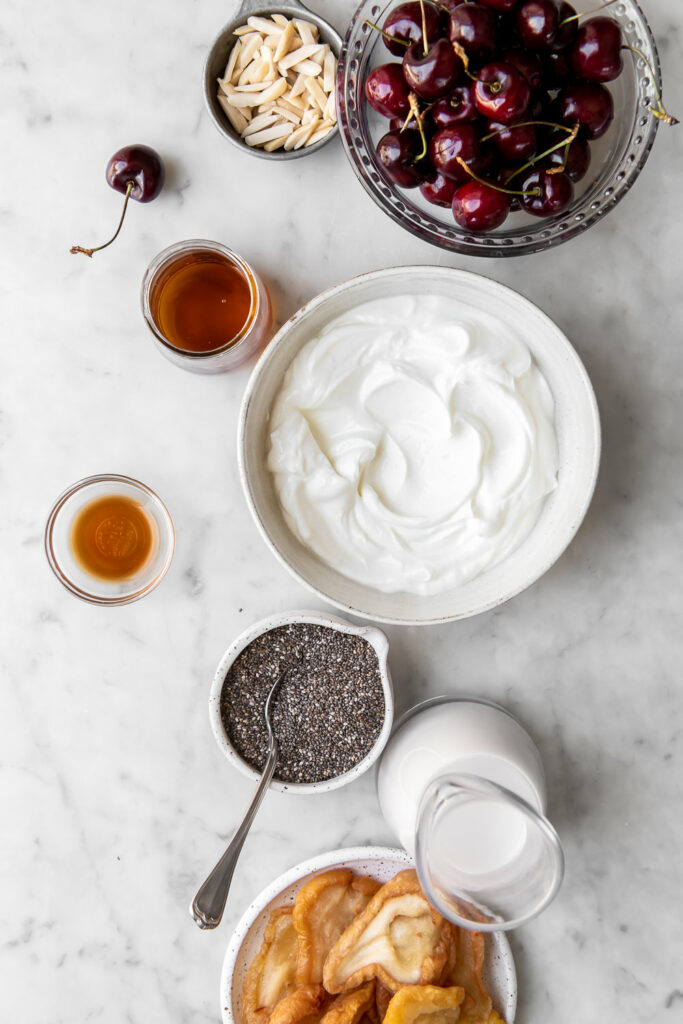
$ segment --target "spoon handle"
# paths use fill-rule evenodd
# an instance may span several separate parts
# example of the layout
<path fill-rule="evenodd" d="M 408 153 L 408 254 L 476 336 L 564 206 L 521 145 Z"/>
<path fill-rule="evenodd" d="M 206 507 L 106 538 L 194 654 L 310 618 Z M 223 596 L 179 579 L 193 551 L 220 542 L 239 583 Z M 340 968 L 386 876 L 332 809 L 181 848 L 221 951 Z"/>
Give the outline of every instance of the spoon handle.
<path fill-rule="evenodd" d="M 250 828 L 271 781 L 277 764 L 278 752 L 275 737 L 271 736 L 268 756 L 261 779 L 241 824 L 235 833 L 228 847 L 197 893 L 190 907 L 190 914 L 201 929 L 213 929 L 220 923 L 224 910 L 232 878 L 241 850 Z"/>

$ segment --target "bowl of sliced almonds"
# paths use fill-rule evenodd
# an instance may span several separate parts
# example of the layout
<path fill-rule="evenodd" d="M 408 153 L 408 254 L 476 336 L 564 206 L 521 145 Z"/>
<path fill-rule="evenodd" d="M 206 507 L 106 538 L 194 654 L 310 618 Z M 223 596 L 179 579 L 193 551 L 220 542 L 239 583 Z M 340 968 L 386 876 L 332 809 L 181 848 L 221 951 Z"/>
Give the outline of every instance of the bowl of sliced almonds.
<path fill-rule="evenodd" d="M 212 119 L 221 133 L 234 144 L 260 158 L 280 159 L 303 156 L 319 149 L 337 133 L 336 89 L 337 63 L 342 43 L 340 35 L 323 19 L 295 0 L 270 8 L 257 0 L 244 0 L 233 20 L 220 31 L 209 52 L 204 69 L 205 99 Z"/>

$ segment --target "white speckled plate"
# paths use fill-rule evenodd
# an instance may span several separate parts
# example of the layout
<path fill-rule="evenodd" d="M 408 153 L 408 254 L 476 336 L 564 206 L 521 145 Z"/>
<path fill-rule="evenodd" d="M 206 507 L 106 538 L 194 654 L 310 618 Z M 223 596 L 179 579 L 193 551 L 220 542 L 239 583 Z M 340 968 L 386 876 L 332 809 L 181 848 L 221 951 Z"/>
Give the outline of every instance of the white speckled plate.
<path fill-rule="evenodd" d="M 245 973 L 261 944 L 266 923 L 271 911 L 276 907 L 292 904 L 303 883 L 316 874 L 334 867 L 347 867 L 385 882 L 407 866 L 413 866 L 413 861 L 404 850 L 385 847 L 358 847 L 338 850 L 319 855 L 299 864 L 283 874 L 266 887 L 247 909 L 233 932 L 223 963 L 220 994 L 223 1024 L 235 1024 L 240 1021 L 240 994 Z M 516 972 L 509 943 L 503 932 L 486 935 L 487 948 L 483 976 L 493 1000 L 494 1007 L 508 1024 L 513 1024 L 517 999 Z"/>

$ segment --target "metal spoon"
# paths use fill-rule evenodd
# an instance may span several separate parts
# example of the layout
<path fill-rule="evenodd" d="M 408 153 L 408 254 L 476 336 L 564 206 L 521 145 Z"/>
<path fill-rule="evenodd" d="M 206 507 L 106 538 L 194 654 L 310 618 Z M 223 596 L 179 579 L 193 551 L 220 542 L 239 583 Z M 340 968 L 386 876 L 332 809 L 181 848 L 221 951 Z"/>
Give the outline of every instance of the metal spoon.
<path fill-rule="evenodd" d="M 267 758 L 259 784 L 242 821 L 226 850 L 195 896 L 190 908 L 190 914 L 201 929 L 212 929 L 218 926 L 222 918 L 233 874 L 244 842 L 274 774 L 278 759 L 278 747 L 271 721 L 271 712 L 275 693 L 292 667 L 290 663 L 280 674 L 271 688 L 265 703 L 264 712 L 269 744 Z"/>

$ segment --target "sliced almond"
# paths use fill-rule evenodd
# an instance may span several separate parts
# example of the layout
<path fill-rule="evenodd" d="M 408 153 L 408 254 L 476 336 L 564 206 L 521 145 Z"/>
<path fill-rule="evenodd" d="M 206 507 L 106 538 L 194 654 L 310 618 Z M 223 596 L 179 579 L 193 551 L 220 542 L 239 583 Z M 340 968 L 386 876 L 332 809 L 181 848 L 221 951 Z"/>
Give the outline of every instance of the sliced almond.
<path fill-rule="evenodd" d="M 300 126 L 301 122 L 301 113 L 297 111 L 293 111 L 282 105 L 282 101 L 280 100 L 273 109 L 279 116 L 292 123 L 296 126 Z"/>
<path fill-rule="evenodd" d="M 311 44 L 317 41 L 318 37 L 318 28 L 315 24 L 299 19 L 294 19 L 294 25 L 304 44 Z"/>
<path fill-rule="evenodd" d="M 279 13 L 275 13 L 270 16 L 274 22 L 282 27 L 286 27 L 287 24 L 289 24 L 289 19 L 285 16 Z"/>
<path fill-rule="evenodd" d="M 337 67 L 337 63 L 335 55 L 330 51 L 328 46 L 328 51 L 324 59 L 323 66 L 323 88 L 325 92 L 330 93 L 334 90 Z"/>
<path fill-rule="evenodd" d="M 336 123 L 337 119 L 336 104 L 336 96 L 334 92 L 331 92 L 328 98 L 328 100 L 323 111 L 323 117 L 331 122 Z"/>
<path fill-rule="evenodd" d="M 241 26 L 234 30 L 233 35 L 240 37 L 253 33 L 253 29 L 248 23 Z"/>
<path fill-rule="evenodd" d="M 305 126 L 308 130 L 306 134 L 301 137 L 294 146 L 293 148 L 297 150 L 303 147 L 315 131 L 319 122 L 319 116 L 315 115 L 308 125 Z"/>
<path fill-rule="evenodd" d="M 285 137 L 280 138 L 267 143 L 263 147 L 264 151 L 270 152 L 274 151 L 283 147 L 286 141 Z"/>
<path fill-rule="evenodd" d="M 321 88 L 315 78 L 308 78 L 306 85 L 306 91 L 319 108 L 321 112 L 325 109 L 328 100 L 327 96 Z"/>
<path fill-rule="evenodd" d="M 311 45 L 304 45 L 292 50 L 288 53 L 278 62 L 278 66 L 283 73 L 289 68 L 308 58 L 317 52 L 318 48 L 316 43 Z"/>
<path fill-rule="evenodd" d="M 259 92 L 269 87 L 271 83 L 264 81 L 260 81 L 243 85 L 238 85 L 233 88 L 236 93 L 251 92 Z"/>
<path fill-rule="evenodd" d="M 335 126 L 329 122 L 323 122 L 323 124 L 309 137 L 305 143 L 305 146 L 311 146 L 325 138 L 332 129 Z"/>
<path fill-rule="evenodd" d="M 280 36 L 278 44 L 274 52 L 274 58 L 276 62 L 280 61 L 284 56 L 288 54 L 293 47 L 299 42 L 299 38 L 296 33 L 293 23 L 288 21 L 286 27 Z"/>
<path fill-rule="evenodd" d="M 262 38 L 260 34 L 252 32 L 251 34 L 243 38 L 243 46 L 238 57 L 237 64 L 237 68 L 241 71 L 245 68 L 255 56 L 262 44 Z"/>
<path fill-rule="evenodd" d="M 240 110 L 228 101 L 226 97 L 219 93 L 217 99 L 235 131 L 241 134 L 248 125 L 248 121 Z"/>
<path fill-rule="evenodd" d="M 230 82 L 236 65 L 237 59 L 242 48 L 242 43 L 239 39 L 233 46 L 230 52 L 224 74 L 224 79 Z"/>
<path fill-rule="evenodd" d="M 292 97 L 291 92 L 283 93 L 285 94 L 277 101 L 293 112 L 297 112 L 301 116 L 307 108 L 308 103 L 302 101 L 302 98 L 298 97 Z"/>
<path fill-rule="evenodd" d="M 278 114 L 273 111 L 255 116 L 250 123 L 245 127 L 241 133 L 243 137 L 253 134 L 256 132 L 274 125 L 279 119 Z"/>
<path fill-rule="evenodd" d="M 299 73 L 303 73 L 309 77 L 315 77 L 322 74 L 322 66 L 311 60 L 303 60 L 294 66 L 294 70 Z"/>
<path fill-rule="evenodd" d="M 285 138 L 292 133 L 294 127 L 290 124 L 276 124 L 272 126 L 257 132 L 252 135 L 245 138 L 245 142 L 251 147 L 264 144 L 272 141 L 276 139 Z"/>
<path fill-rule="evenodd" d="M 297 74 L 295 82 L 292 86 L 290 94 L 292 99 L 305 92 L 306 79 L 305 75 Z"/>
<path fill-rule="evenodd" d="M 263 35 L 275 34 L 279 36 L 283 31 L 282 27 L 275 22 L 269 19 L 257 16 L 250 16 L 247 20 L 247 24 L 254 30 L 258 31 Z"/>

